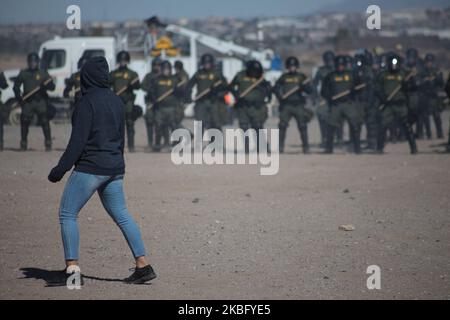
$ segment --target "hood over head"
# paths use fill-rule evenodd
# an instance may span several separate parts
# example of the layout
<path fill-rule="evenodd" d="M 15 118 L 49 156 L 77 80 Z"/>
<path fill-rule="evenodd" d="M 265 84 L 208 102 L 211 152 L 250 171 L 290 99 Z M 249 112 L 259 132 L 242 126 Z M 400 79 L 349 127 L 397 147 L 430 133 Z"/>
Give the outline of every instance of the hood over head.
<path fill-rule="evenodd" d="M 93 57 L 87 61 L 84 65 L 81 70 L 81 87 L 83 93 L 92 88 L 109 88 L 110 86 L 109 69 L 108 64 L 105 58 L 99 56 L 97 57 Z"/>

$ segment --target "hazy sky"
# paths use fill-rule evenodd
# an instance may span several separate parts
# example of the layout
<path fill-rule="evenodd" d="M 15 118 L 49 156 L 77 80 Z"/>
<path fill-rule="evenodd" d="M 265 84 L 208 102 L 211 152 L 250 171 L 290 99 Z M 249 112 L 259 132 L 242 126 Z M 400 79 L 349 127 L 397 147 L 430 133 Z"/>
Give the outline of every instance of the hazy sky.
<path fill-rule="evenodd" d="M 109 20 L 144 19 L 154 15 L 172 18 L 184 17 L 193 18 L 217 16 L 222 17 L 253 17 L 262 16 L 295 15 L 312 12 L 323 7 L 327 4 L 334 4 L 344 0 L 1 0 L 0 24 L 32 22 L 58 22 L 65 21 L 67 17 L 66 9 L 69 4 L 78 4 L 81 9 L 82 20 Z"/>

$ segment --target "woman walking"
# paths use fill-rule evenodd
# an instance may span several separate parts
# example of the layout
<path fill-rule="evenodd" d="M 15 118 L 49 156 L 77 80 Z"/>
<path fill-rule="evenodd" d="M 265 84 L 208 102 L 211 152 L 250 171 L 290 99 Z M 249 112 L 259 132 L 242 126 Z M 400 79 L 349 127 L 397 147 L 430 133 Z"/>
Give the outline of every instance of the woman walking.
<path fill-rule="evenodd" d="M 54 183 L 60 181 L 66 172 L 74 167 L 65 187 L 61 201 L 59 214 L 66 264 L 66 268 L 60 284 L 65 285 L 65 280 L 74 272 L 79 272 L 78 262 L 79 238 L 77 219 L 78 213 L 96 191 L 105 209 L 122 231 L 133 254 L 136 264 L 134 274 L 123 280 L 128 283 L 140 284 L 154 279 L 156 275 L 146 259 L 146 253 L 139 229 L 127 210 L 123 189 L 123 181 L 125 166 L 123 154 L 124 144 L 124 132 L 125 118 L 123 101 L 110 90 L 108 65 L 104 57 L 93 57 L 83 67 L 81 71 L 81 79 L 82 97 L 75 106 L 72 121 L 72 132 L 68 145 L 57 166 L 52 169 L 48 177 L 49 181 Z"/>

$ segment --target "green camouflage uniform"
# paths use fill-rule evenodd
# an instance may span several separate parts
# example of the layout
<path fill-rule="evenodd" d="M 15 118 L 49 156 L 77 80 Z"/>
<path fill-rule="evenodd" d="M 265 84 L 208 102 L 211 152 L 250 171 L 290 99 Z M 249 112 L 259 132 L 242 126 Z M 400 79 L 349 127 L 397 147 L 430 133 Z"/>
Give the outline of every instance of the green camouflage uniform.
<path fill-rule="evenodd" d="M 226 91 L 227 82 L 219 70 L 211 70 L 199 69 L 190 80 L 188 84 L 187 91 L 188 96 L 190 97 L 193 87 L 196 86 L 197 90 L 197 96 L 206 90 L 211 88 L 211 91 L 195 102 L 194 112 L 196 121 L 202 121 L 203 129 L 208 129 L 212 128 L 221 129 L 222 124 L 220 118 L 218 100 L 222 98 Z"/>
<path fill-rule="evenodd" d="M 235 106 L 238 117 L 239 125 L 244 131 L 250 128 L 257 130 L 262 129 L 268 117 L 267 101 L 271 99 L 271 87 L 269 82 L 264 79 L 252 90 L 243 98 L 238 97 L 256 82 L 260 79 L 247 76 L 245 71 L 241 71 L 235 76 L 230 85 L 230 89 L 237 101 Z"/>
<path fill-rule="evenodd" d="M 375 104 L 374 93 L 374 87 L 375 77 L 372 68 L 368 66 L 365 66 L 361 68 L 356 68 L 354 71 L 355 86 L 361 85 L 365 84 L 365 87 L 359 90 L 355 90 L 354 97 L 354 101 L 358 109 L 363 110 L 364 117 L 364 121 L 366 126 L 366 138 L 369 149 L 376 149 L 377 129 L 377 112 L 376 110 L 378 106 Z"/>
<path fill-rule="evenodd" d="M 178 83 L 178 78 L 174 75 L 169 76 L 159 75 L 152 79 L 149 85 L 149 89 L 148 93 L 149 99 L 152 105 L 153 112 L 156 129 L 154 150 L 159 151 L 161 147 L 161 138 L 166 135 L 172 130 L 177 129 L 177 111 L 179 108 L 180 91 L 177 87 Z M 173 92 L 158 103 L 157 100 L 172 89 Z"/>
<path fill-rule="evenodd" d="M 316 112 L 320 130 L 321 136 L 321 141 L 322 145 L 325 145 L 326 137 L 326 132 L 327 124 L 326 120 L 328 111 L 328 108 L 326 104 L 320 104 L 319 102 Z M 327 75 L 333 71 L 333 67 L 325 66 L 320 66 L 316 73 L 313 80 L 313 84 L 315 89 L 315 104 L 317 104 L 319 99 L 317 91 L 320 85 L 322 87 L 323 82 Z"/>
<path fill-rule="evenodd" d="M 78 71 L 74 73 L 66 80 L 66 85 L 62 95 L 66 98 L 71 98 L 71 95 L 73 95 L 73 101 L 71 101 L 70 106 L 69 119 L 72 112 L 77 101 L 82 97 L 81 86 L 81 73 L 82 72 Z"/>
<path fill-rule="evenodd" d="M 127 67 L 120 67 L 110 73 L 111 88 L 115 92 L 117 92 L 126 86 L 126 90 L 122 92 L 119 96 L 124 103 L 125 107 L 125 117 L 127 134 L 128 146 L 129 151 L 134 151 L 134 138 L 135 132 L 134 125 L 136 120 L 133 112 L 135 96 L 132 90 L 136 90 L 140 88 L 140 84 L 139 80 L 138 75 L 135 71 L 131 70 Z"/>
<path fill-rule="evenodd" d="M 182 128 L 182 121 L 184 118 L 185 107 L 184 94 L 186 90 L 189 81 L 189 77 L 188 73 L 184 70 L 180 70 L 176 75 L 179 85 L 178 89 L 180 93 L 180 96 L 176 113 L 176 120 L 177 128 Z M 183 86 L 179 84 L 184 83 Z"/>
<path fill-rule="evenodd" d="M 73 96 L 76 103 L 82 96 L 81 87 L 81 73 L 82 72 L 78 71 L 74 73 L 66 80 L 66 85 L 64 91 L 63 90 L 63 95 L 65 98 L 69 98 L 71 93 L 73 92 Z"/>
<path fill-rule="evenodd" d="M 303 84 L 307 78 L 306 75 L 300 72 L 296 72 L 294 73 L 285 73 L 278 79 L 274 87 L 274 92 L 280 102 L 279 111 L 279 136 L 280 140 L 279 144 L 280 152 L 284 152 L 284 148 L 286 133 L 291 118 L 294 118 L 296 121 L 303 147 L 303 153 L 309 153 L 309 145 L 307 127 L 308 122 L 312 119 L 314 113 L 310 110 L 305 108 L 306 100 L 303 93 L 311 94 L 313 89 L 310 83 Z M 284 95 L 298 86 L 299 89 L 287 97 L 283 98 Z"/>
<path fill-rule="evenodd" d="M 435 124 L 438 139 L 443 138 L 442 119 L 441 120 L 442 105 L 438 95 L 438 93 L 444 85 L 443 74 L 434 68 L 430 69 L 425 67 L 419 75 L 419 87 L 421 112 L 417 123 L 417 134 L 418 138 L 422 138 L 424 129 L 425 129 L 427 138 L 431 140 L 432 134 L 431 135 L 430 115 L 432 116 Z"/>
<path fill-rule="evenodd" d="M 145 101 L 146 105 L 145 118 L 146 128 L 147 130 L 148 146 L 152 148 L 154 141 L 154 125 L 155 125 L 153 108 L 148 108 L 151 103 L 149 94 L 150 90 L 150 86 L 153 80 L 158 76 L 157 72 L 152 71 L 145 75 L 141 85 L 141 89 L 146 92 Z"/>
<path fill-rule="evenodd" d="M 409 88 L 413 87 L 411 84 L 413 80 L 405 81 L 407 74 L 406 70 L 400 70 L 395 73 L 385 70 L 379 74 L 376 80 L 376 93 L 379 97 L 383 107 L 379 114 L 379 128 L 377 146 L 379 152 L 383 151 L 386 138 L 386 130 L 395 122 L 399 123 L 407 138 L 410 146 L 411 152 L 416 152 L 416 143 L 409 119 L 408 118 L 409 114 L 408 105 L 407 106 Z M 398 93 L 394 95 L 390 101 L 387 101 L 387 97 L 399 86 L 403 87 Z"/>
<path fill-rule="evenodd" d="M 52 80 L 46 85 L 44 87 L 44 82 L 51 78 L 47 71 L 38 69 L 34 70 L 29 69 L 21 70 L 15 81 L 13 89 L 17 100 L 20 101 L 22 110 L 21 115 L 21 149 L 26 151 L 29 128 L 34 115 L 37 115 L 38 122 L 42 127 L 44 135 L 46 150 L 50 150 L 52 145 L 50 124 L 48 114 L 48 99 L 47 90 L 51 91 L 55 89 L 55 85 Z M 22 99 L 28 93 L 38 87 L 42 88 L 23 102 Z M 23 93 L 21 93 L 21 87 L 23 84 Z"/>
<path fill-rule="evenodd" d="M 355 153 L 360 153 L 360 136 L 361 126 L 363 122 L 363 113 L 364 111 L 361 106 L 356 105 L 353 99 L 353 93 L 347 95 L 336 100 L 332 100 L 332 97 L 345 91 L 349 90 L 353 92 L 355 84 L 354 75 L 349 71 L 342 71 L 344 72 L 333 71 L 332 73 L 328 74 L 323 83 L 322 87 L 321 94 L 328 102 L 328 112 L 327 121 L 328 125 L 327 132 L 327 138 L 326 153 L 333 153 L 334 139 L 334 132 L 342 125 L 345 119 L 349 123 L 351 140 L 354 146 Z"/>

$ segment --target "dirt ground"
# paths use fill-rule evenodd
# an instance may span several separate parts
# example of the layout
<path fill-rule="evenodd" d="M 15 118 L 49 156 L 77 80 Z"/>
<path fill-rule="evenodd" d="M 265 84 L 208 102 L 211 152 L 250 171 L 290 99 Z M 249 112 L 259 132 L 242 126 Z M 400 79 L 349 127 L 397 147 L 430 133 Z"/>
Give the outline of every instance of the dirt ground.
<path fill-rule="evenodd" d="M 258 165 L 173 165 L 168 152 L 158 154 L 145 152 L 145 127 L 141 118 L 137 124 L 137 153 L 126 154 L 127 170 L 125 185 L 129 210 L 140 225 L 151 262 L 159 276 L 149 285 L 126 285 L 117 280 L 129 275 L 133 260 L 121 233 L 103 209 L 96 195 L 82 211 L 79 218 L 81 234 L 81 269 L 87 277 L 85 286 L 80 290 L 45 287 L 45 279 L 52 271 L 63 268 L 63 255 L 58 218 L 58 205 L 67 176 L 58 185 L 47 182 L 47 173 L 56 163 L 69 137 L 69 125 L 52 125 L 55 151 L 48 153 L 44 152 L 42 131 L 37 127 L 31 128 L 29 146 L 32 150 L 25 153 L 18 151 L 20 128 L 5 126 L 5 151 L 0 154 L 0 299 L 333 299 L 450 299 L 450 155 L 441 153 L 445 140 L 419 141 L 420 154 L 411 157 L 406 143 L 388 144 L 385 155 L 364 154 L 357 157 L 340 148 L 335 155 L 319 155 L 317 122 L 309 127 L 314 153 L 306 156 L 300 153 L 298 134 L 292 122 L 288 132 L 287 153 L 280 156 L 280 170 L 276 176 L 260 176 Z M 368 290 L 366 270 L 370 264 L 381 268 L 381 290 Z M 342 231 L 337 228 L 343 224 L 354 224 L 355 231 Z M 449 114 L 444 113 L 443 117 L 447 133 Z M 277 124 L 272 118 L 267 125 L 273 127 Z"/>

